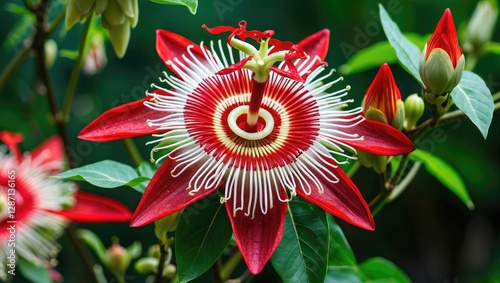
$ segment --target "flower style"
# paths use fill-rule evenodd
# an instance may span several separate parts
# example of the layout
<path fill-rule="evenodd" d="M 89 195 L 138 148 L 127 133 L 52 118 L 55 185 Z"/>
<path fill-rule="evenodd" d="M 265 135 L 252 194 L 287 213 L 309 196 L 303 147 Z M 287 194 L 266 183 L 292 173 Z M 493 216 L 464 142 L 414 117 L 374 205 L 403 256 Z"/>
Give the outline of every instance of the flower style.
<path fill-rule="evenodd" d="M 108 110 L 81 131 L 79 137 L 87 140 L 105 141 L 153 133 L 155 146 L 152 153 L 167 149 L 172 151 L 156 160 L 165 160 L 151 180 L 131 220 L 132 226 L 141 226 L 178 211 L 219 189 L 229 217 L 237 244 L 251 273 L 259 273 L 281 240 L 288 203 L 291 198 L 297 195 L 352 224 L 368 230 L 374 229 L 374 222 L 368 207 L 358 189 L 338 165 L 354 158 L 353 154 L 359 149 L 376 154 L 397 155 L 412 151 L 414 147 L 410 140 L 396 129 L 379 122 L 367 120 L 360 114 L 363 109 L 342 110 L 344 106 L 353 101 L 344 99 L 349 87 L 332 92 L 326 91 L 342 78 L 323 83 L 333 72 L 321 75 L 325 67 L 323 61 L 328 50 L 329 30 L 322 30 L 295 44 L 273 39 L 274 31 L 246 31 L 246 23 L 242 21 L 237 28 L 228 27 L 204 28 L 212 33 L 231 32 L 227 44 L 211 42 L 209 46 L 197 45 L 177 34 L 158 29 L 156 46 L 159 56 L 176 76 L 167 75 L 160 79 L 167 87 L 158 86 L 143 99 Z M 246 42 L 246 37 L 258 41 L 259 49 Z M 240 60 L 235 60 L 233 49 L 239 50 Z"/>
<path fill-rule="evenodd" d="M 401 129 L 403 125 L 405 117 L 404 116 L 404 104 L 402 100 L 400 91 L 396 83 L 391 70 L 388 64 L 384 63 L 380 68 L 377 74 L 371 84 L 368 88 L 365 96 L 363 110 L 363 114 L 366 118 L 383 122 L 399 129 Z"/>
<path fill-rule="evenodd" d="M 9 243 L 11 232 L 15 231 L 15 257 L 19 256 L 36 264 L 40 264 L 54 256 L 58 249 L 55 239 L 61 235 L 65 226 L 69 220 L 85 223 L 116 222 L 125 222 L 130 219 L 131 213 L 129 209 L 122 204 L 112 199 L 85 192 L 78 191 L 74 183 L 63 181 L 53 178 L 46 178 L 51 174 L 62 169 L 64 155 L 62 141 L 57 137 L 52 137 L 29 153 L 22 155 L 17 146 L 23 139 L 22 135 L 2 131 L 0 135 L 0 141 L 4 142 L 6 146 L 0 146 L 0 261 L 2 266 L 0 270 L 0 278 L 5 276 L 4 272 L 5 263 L 13 248 Z"/>
<path fill-rule="evenodd" d="M 429 41 L 425 45 L 421 56 L 419 69 L 421 78 L 424 84 L 424 88 L 427 93 L 439 96 L 445 95 L 451 91 L 459 82 L 462 76 L 465 64 L 465 58 L 459 45 L 453 18 L 450 10 L 446 9 Z M 441 103 L 444 101 L 435 101 L 425 96 L 431 104 Z"/>

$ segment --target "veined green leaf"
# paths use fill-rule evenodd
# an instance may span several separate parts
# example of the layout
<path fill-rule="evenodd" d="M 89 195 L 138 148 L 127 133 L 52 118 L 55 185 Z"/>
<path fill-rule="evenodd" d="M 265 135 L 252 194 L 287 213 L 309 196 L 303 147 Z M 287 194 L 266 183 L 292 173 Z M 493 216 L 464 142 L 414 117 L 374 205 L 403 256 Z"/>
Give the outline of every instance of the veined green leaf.
<path fill-rule="evenodd" d="M 339 72 L 343 75 L 349 75 L 375 68 L 379 68 L 383 63 L 392 64 L 397 62 L 398 60 L 395 50 L 388 41 L 381 41 L 359 51 L 350 58 L 347 63 L 339 67 Z M 429 39 L 429 35 L 424 36 L 413 33 L 405 33 L 404 36 L 421 49 Z"/>
<path fill-rule="evenodd" d="M 176 231 L 175 247 L 178 272 L 180 282 L 187 282 L 200 276 L 208 270 L 222 253 L 231 238 L 232 232 L 230 224 L 224 205 L 220 203 L 220 199 L 215 193 L 187 207 L 183 212 Z"/>
<path fill-rule="evenodd" d="M 198 1 L 196 0 L 151 0 L 151 1 L 159 4 L 176 5 L 180 5 L 188 7 L 189 10 L 193 15 L 196 14 L 197 9 L 198 5 Z"/>
<path fill-rule="evenodd" d="M 359 265 L 359 272 L 365 277 L 363 282 L 398 283 L 407 283 L 411 282 L 408 276 L 397 266 L 393 263 L 383 258 L 378 257 L 374 257 L 367 260 L 360 264 Z"/>
<path fill-rule="evenodd" d="M 327 275 L 324 282 L 327 283 L 346 283 L 344 282 L 353 283 L 362 283 L 364 282 L 359 274 L 359 270 L 358 270 L 357 266 L 338 266 L 336 267 L 329 267 L 327 274 Z"/>
<path fill-rule="evenodd" d="M 287 216 L 285 220 L 284 233 L 282 240 L 271 258 L 271 262 L 277 272 L 285 283 L 290 282 L 323 282 L 325 278 L 327 269 L 329 240 L 328 225 L 325 211 L 296 197 L 290 203 Z"/>
<path fill-rule="evenodd" d="M 419 72 L 419 62 L 421 54 L 421 50 L 414 44 L 403 35 L 400 30 L 396 23 L 392 20 L 387 12 L 380 3 L 379 6 L 381 23 L 389 42 L 396 52 L 396 54 L 402 66 L 422 85 L 422 83 Z"/>
<path fill-rule="evenodd" d="M 100 188 L 114 188 L 122 186 L 127 186 L 134 187 L 145 181 L 148 181 L 150 178 L 143 176 L 139 176 L 135 169 L 127 165 L 111 160 L 106 160 L 68 170 L 52 177 L 56 178 L 77 181 L 85 181 Z"/>
<path fill-rule="evenodd" d="M 473 72 L 468 71 L 464 71 L 460 83 L 451 91 L 451 96 L 454 102 L 460 110 L 462 110 L 480 131 L 485 139 L 486 139 L 493 116 L 494 108 L 494 104 L 491 93 L 483 79 Z"/>
<path fill-rule="evenodd" d="M 470 197 L 463 181 L 459 174 L 448 164 L 443 160 L 436 156 L 428 152 L 418 149 L 417 149 L 410 154 L 410 158 L 423 163 L 427 171 L 435 177 L 439 181 L 457 196 L 466 204 L 469 209 L 473 209 L 474 205 Z"/>
<path fill-rule="evenodd" d="M 353 252 L 350 246 L 341 229 L 335 221 L 334 217 L 327 213 L 327 218 L 329 230 L 329 234 L 330 240 L 329 249 L 328 266 L 356 266 L 356 260 Z"/>

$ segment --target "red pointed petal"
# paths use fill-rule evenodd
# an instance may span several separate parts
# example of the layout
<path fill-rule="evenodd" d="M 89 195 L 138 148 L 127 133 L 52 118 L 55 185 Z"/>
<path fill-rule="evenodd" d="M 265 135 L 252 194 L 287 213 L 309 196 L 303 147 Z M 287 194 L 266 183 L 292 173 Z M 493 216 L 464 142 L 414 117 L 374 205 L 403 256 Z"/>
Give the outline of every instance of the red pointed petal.
<path fill-rule="evenodd" d="M 33 162 L 35 162 L 37 166 L 44 166 L 44 169 L 48 171 L 56 170 L 60 170 L 64 160 L 64 148 L 62 139 L 58 136 L 53 136 L 31 151 L 31 155 Z"/>
<path fill-rule="evenodd" d="M 256 208 L 254 218 L 247 216 L 242 211 L 238 211 L 234 216 L 233 209 L 233 197 L 226 202 L 226 208 L 234 233 L 235 240 L 250 271 L 254 274 L 259 273 L 263 268 L 277 247 L 283 235 L 284 222 L 287 210 L 287 203 L 279 201 L 277 197 L 273 195 L 274 207 L 268 210 L 266 214 L 263 215 L 259 207 Z M 287 197 L 285 194 L 282 199 Z"/>
<path fill-rule="evenodd" d="M 320 193 L 318 189 L 314 187 L 314 181 L 310 184 L 312 188 L 309 195 L 305 194 L 302 189 L 297 189 L 297 194 L 304 199 L 320 207 L 329 213 L 349 223 L 361 228 L 368 230 L 374 230 L 374 221 L 369 208 L 359 190 L 349 177 L 338 167 L 335 173 L 339 180 L 337 183 L 331 183 L 319 174 L 316 176 L 323 186 L 324 192 Z"/>
<path fill-rule="evenodd" d="M 123 204 L 113 199 L 95 194 L 81 191 L 77 191 L 75 195 L 76 202 L 74 207 L 70 210 L 54 211 L 53 212 L 58 214 L 73 221 L 81 223 L 95 223 L 118 222 L 128 222 L 131 216 L 131 210 Z"/>
<path fill-rule="evenodd" d="M 452 15 L 450 8 L 446 9 L 437 25 L 435 30 L 428 42 L 427 49 L 426 60 L 434 48 L 440 48 L 446 51 L 450 57 L 452 61 L 453 67 L 456 67 L 458 61 L 463 53 L 459 45 L 458 39 L 454 22 Z"/>
<path fill-rule="evenodd" d="M 175 59 L 176 58 L 184 64 L 189 64 L 182 57 L 183 54 L 188 54 L 187 50 L 189 45 L 193 47 L 190 50 L 196 57 L 199 60 L 203 63 L 205 63 L 206 59 L 200 46 L 194 43 L 188 39 L 182 36 L 175 33 L 164 30 L 157 30 L 156 35 L 156 49 L 159 56 L 169 69 L 178 75 L 176 71 L 167 62 Z"/>
<path fill-rule="evenodd" d="M 178 177 L 172 177 L 171 173 L 176 164 L 168 157 L 154 175 L 147 187 L 145 192 L 132 216 L 131 222 L 131 226 L 135 227 L 142 226 L 163 217 L 180 210 L 213 192 L 217 187 L 200 191 L 193 195 L 189 194 L 190 190 L 187 190 L 189 181 L 198 168 L 195 164 L 188 168 Z"/>
<path fill-rule="evenodd" d="M 316 56 L 320 57 L 322 61 L 325 59 L 328 51 L 330 31 L 328 29 L 324 29 L 307 37 L 301 41 L 297 44 L 304 52 L 312 58 Z"/>
<path fill-rule="evenodd" d="M 105 112 L 84 128 L 77 136 L 81 139 L 98 142 L 115 140 L 162 132 L 153 127 L 148 126 L 146 122 L 149 119 L 154 119 L 166 116 L 169 113 L 154 110 L 147 107 L 142 103 L 150 99 L 151 98 L 145 98 L 140 100 L 121 105 Z"/>
<path fill-rule="evenodd" d="M 372 120 L 364 119 L 362 122 L 354 126 L 342 128 L 342 131 L 349 134 L 357 134 L 364 137 L 362 140 L 342 140 L 347 144 L 357 149 L 374 154 L 388 156 L 400 155 L 412 152 L 415 148 L 412 141 L 405 135 L 395 128 L 386 124 Z"/>
<path fill-rule="evenodd" d="M 24 140 L 24 136 L 20 133 L 13 133 L 6 131 L 0 131 L 0 141 L 2 141 L 9 149 L 12 155 L 16 157 L 17 161 L 20 163 L 22 160 L 22 154 L 17 145 L 23 141 Z"/>

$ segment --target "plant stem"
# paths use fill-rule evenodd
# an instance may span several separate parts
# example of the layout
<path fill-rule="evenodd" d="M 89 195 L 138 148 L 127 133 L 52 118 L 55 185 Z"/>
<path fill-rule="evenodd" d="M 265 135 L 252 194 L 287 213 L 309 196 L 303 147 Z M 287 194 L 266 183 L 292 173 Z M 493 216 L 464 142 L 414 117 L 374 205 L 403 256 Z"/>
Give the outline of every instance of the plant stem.
<path fill-rule="evenodd" d="M 222 267 L 221 272 L 221 277 L 224 283 L 228 279 L 234 270 L 240 262 L 242 258 L 241 252 L 240 252 L 238 248 L 235 248 L 234 252 L 224 264 Z"/>
<path fill-rule="evenodd" d="M 214 282 L 218 283 L 222 283 L 224 282 L 221 275 L 221 271 L 222 265 L 221 258 L 219 257 L 214 264 L 212 268 L 213 268 L 214 274 Z"/>
<path fill-rule="evenodd" d="M 136 167 L 138 167 L 140 164 L 144 162 L 138 149 L 133 139 L 129 138 L 125 138 L 123 141 L 130 156 Z"/>
<path fill-rule="evenodd" d="M 349 169 L 347 173 L 346 173 L 349 177 L 353 177 L 353 176 L 358 170 L 361 166 L 360 162 L 357 159 Z"/>
<path fill-rule="evenodd" d="M 77 81 L 82 67 L 84 56 L 86 52 L 86 43 L 90 26 L 92 21 L 93 13 L 90 13 L 85 22 L 82 32 L 78 49 L 78 53 L 66 90 L 64 98 L 62 110 L 61 115 L 62 120 L 66 123 L 69 119 L 69 115 L 74 94 L 76 87 Z"/>
<path fill-rule="evenodd" d="M 0 78 L 0 91 L 4 86 L 5 84 L 13 73 L 19 66 L 29 54 L 31 50 L 31 43 L 25 43 L 24 47 L 14 56 L 2 72 L 1 71 Z"/>
<path fill-rule="evenodd" d="M 173 238 L 170 238 L 167 242 L 167 243 L 162 242 L 159 238 L 158 242 L 160 250 L 160 258 L 158 264 L 157 271 L 153 282 L 156 283 L 161 283 L 164 278 L 163 276 L 163 272 L 168 253 L 168 249 L 169 247 L 173 242 Z"/>

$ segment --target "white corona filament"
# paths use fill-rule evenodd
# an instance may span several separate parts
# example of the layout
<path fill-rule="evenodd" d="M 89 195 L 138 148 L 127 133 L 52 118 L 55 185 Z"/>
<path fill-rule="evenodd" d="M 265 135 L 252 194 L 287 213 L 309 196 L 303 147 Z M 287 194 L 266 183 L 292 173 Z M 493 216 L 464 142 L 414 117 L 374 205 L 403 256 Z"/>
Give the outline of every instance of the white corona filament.
<path fill-rule="evenodd" d="M 350 88 L 349 86 L 333 92 L 327 92 L 334 84 L 343 81 L 342 77 L 327 83 L 322 82 L 331 77 L 334 70 L 323 75 L 324 67 L 320 66 L 309 72 L 319 58 L 296 60 L 295 64 L 300 75 L 309 73 L 305 82 L 301 84 L 272 72 L 269 77 L 268 85 L 275 85 L 293 92 L 302 92 L 316 102 L 318 114 L 318 132 L 316 138 L 307 150 L 296 155 L 295 161 L 280 165 L 268 167 L 264 161 L 252 163 L 244 156 L 263 157 L 281 150 L 287 152 L 282 145 L 287 141 L 288 133 L 294 125 L 288 123 L 288 110 L 272 97 L 264 96 L 262 104 L 275 111 L 280 116 L 281 124 L 276 140 L 270 144 L 263 144 L 259 142 L 274 130 L 275 124 L 273 115 L 261 107 L 259 114 L 266 124 L 263 130 L 255 133 L 249 133 L 239 128 L 235 120 L 247 110 L 248 106 L 236 106 L 227 117 L 227 124 L 232 132 L 242 139 L 237 143 L 226 135 L 223 126 L 223 110 L 233 105 L 240 105 L 248 101 L 251 93 L 236 93 L 231 82 L 250 79 L 252 75 L 250 71 L 234 72 L 227 75 L 216 75 L 217 72 L 235 63 L 232 48 L 226 44 L 226 49 L 220 41 L 216 44 L 210 41 L 210 48 L 205 48 L 201 43 L 201 50 L 204 58 L 199 58 L 192 51 L 192 46 L 188 47 L 181 60 L 177 58 L 166 62 L 177 73 L 178 77 L 167 75 L 159 80 L 167 87 L 152 86 L 170 95 L 165 95 L 152 92 L 146 94 L 152 98 L 144 104 L 154 110 L 168 113 L 164 117 L 148 120 L 149 125 L 166 132 L 153 135 L 156 139 L 146 144 L 157 143 L 151 152 L 152 158 L 155 151 L 168 150 L 156 162 L 169 156 L 175 163 L 171 174 L 174 178 L 184 173 L 189 168 L 197 168 L 189 181 L 190 194 L 194 195 L 201 190 L 212 189 L 216 186 L 225 187 L 221 203 L 232 199 L 234 213 L 241 211 L 248 216 L 254 217 L 256 210 L 265 215 L 274 205 L 274 201 L 287 202 L 301 190 L 305 194 L 309 195 L 315 190 L 322 194 L 327 186 L 337 183 L 339 179 L 334 173 L 338 164 L 347 163 L 349 159 L 355 159 L 356 150 L 344 142 L 352 140 L 363 140 L 362 136 L 345 132 L 343 129 L 355 126 L 363 121 L 360 108 L 342 110 L 353 101 L 344 99 Z M 212 133 L 224 144 L 224 149 L 205 150 L 207 144 L 201 144 L 188 131 L 189 127 L 197 126 L 184 121 L 185 106 L 189 101 L 201 103 L 208 98 L 202 96 L 198 89 L 203 81 L 203 86 L 225 85 L 224 89 L 210 89 L 214 93 L 235 93 L 222 101 L 217 101 L 213 117 L 207 117 L 207 123 L 213 123 Z M 239 51 L 240 60 L 248 56 Z M 287 69 L 283 62 L 279 67 Z"/>

